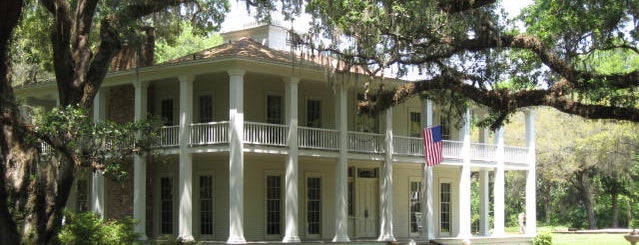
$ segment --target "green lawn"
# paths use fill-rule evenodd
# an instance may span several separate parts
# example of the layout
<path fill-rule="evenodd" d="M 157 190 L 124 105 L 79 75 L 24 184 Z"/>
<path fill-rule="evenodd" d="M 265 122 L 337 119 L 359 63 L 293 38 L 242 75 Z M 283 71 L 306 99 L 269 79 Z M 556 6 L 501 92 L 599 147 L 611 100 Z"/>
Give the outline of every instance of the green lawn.
<path fill-rule="evenodd" d="M 623 238 L 623 234 L 557 234 L 552 234 L 553 245 L 598 245 L 602 244 L 607 245 L 627 245 L 631 244 Z"/>

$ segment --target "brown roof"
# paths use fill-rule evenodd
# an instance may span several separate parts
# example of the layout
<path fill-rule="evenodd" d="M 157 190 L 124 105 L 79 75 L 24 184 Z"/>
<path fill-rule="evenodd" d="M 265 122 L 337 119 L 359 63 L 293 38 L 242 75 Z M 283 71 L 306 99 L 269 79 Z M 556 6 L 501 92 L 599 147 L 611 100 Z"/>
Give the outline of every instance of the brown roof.
<path fill-rule="evenodd" d="M 242 57 L 260 59 L 272 61 L 287 62 L 291 62 L 293 57 L 292 53 L 275 50 L 268 47 L 249 38 L 241 38 L 241 39 L 203 50 L 195 53 L 164 62 L 164 64 L 179 63 L 189 61 L 214 58 L 231 57 Z"/>
<path fill-rule="evenodd" d="M 343 61 L 338 62 L 335 58 L 323 55 L 316 55 L 303 53 L 300 55 L 289 52 L 275 50 L 252 39 L 247 37 L 243 37 L 235 41 L 233 41 L 188 55 L 164 62 L 161 64 L 172 64 L 196 60 L 217 58 L 230 57 L 241 57 L 288 63 L 295 62 L 306 65 L 313 66 L 330 67 L 336 64 L 342 69 L 347 67 Z M 364 69 L 356 66 L 348 68 L 351 72 L 365 74 Z"/>

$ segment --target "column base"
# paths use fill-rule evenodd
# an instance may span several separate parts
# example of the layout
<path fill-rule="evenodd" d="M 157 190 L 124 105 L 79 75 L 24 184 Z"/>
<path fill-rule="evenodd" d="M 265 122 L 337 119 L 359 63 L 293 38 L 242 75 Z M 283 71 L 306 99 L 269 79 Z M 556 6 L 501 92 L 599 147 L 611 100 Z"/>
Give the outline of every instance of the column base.
<path fill-rule="evenodd" d="M 335 236 L 332 241 L 333 242 L 350 242 L 350 240 L 348 236 Z"/>
<path fill-rule="evenodd" d="M 148 240 L 148 236 L 144 233 L 141 233 L 138 239 L 138 240 L 142 241 L 146 241 Z"/>
<path fill-rule="evenodd" d="M 420 240 L 427 241 L 433 240 L 437 238 L 435 235 L 431 234 L 429 235 L 422 235 L 418 237 Z"/>
<path fill-rule="evenodd" d="M 247 243 L 244 237 L 229 237 L 226 243 L 229 244 L 245 244 Z"/>
<path fill-rule="evenodd" d="M 191 235 L 183 235 L 179 236 L 178 240 L 182 242 L 194 242 L 195 240 L 193 236 Z"/>
<path fill-rule="evenodd" d="M 300 239 L 299 236 L 285 236 L 282 241 L 284 243 L 298 243 L 302 241 Z"/>
<path fill-rule="evenodd" d="M 395 237 L 392 235 L 382 235 L 376 240 L 381 241 L 386 241 L 391 242 L 396 241 Z"/>

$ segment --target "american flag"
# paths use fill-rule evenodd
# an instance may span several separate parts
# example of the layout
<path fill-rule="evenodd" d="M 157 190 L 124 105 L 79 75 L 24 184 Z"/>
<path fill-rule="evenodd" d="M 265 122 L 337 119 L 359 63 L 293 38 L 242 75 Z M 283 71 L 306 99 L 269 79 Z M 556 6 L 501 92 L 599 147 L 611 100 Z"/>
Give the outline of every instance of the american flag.
<path fill-rule="evenodd" d="M 442 126 L 435 126 L 433 127 L 428 127 L 423 130 L 423 136 L 425 151 L 425 158 L 427 166 L 433 166 L 439 164 L 442 160 L 442 151 L 443 147 L 442 136 Z"/>

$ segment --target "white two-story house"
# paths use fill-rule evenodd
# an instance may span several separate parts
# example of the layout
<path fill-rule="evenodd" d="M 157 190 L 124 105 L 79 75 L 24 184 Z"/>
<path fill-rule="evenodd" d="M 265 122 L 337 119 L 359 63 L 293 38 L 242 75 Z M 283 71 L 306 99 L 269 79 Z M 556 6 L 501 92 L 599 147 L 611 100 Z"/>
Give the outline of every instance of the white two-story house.
<path fill-rule="evenodd" d="M 473 111 L 468 109 L 459 129 L 451 123 L 442 106 L 416 97 L 375 117 L 357 114 L 356 105 L 363 93 L 363 84 L 356 73 L 336 79 L 320 64 L 295 57 L 286 44 L 286 30 L 275 26 L 263 25 L 223 34 L 224 44 L 167 63 L 109 73 L 96 98 L 93 113 L 94 120 L 128 121 L 145 118 L 149 114 L 161 116 L 167 124 L 162 129 L 162 140 L 156 144 L 164 150 L 159 157 L 135 156 L 131 161 L 131 178 L 123 183 L 114 182 L 97 172 L 78 176 L 68 207 L 77 210 L 91 210 L 107 218 L 129 215 L 140 222 L 135 227 L 148 240 L 168 235 L 186 240 L 213 241 L 230 243 L 332 241 L 339 242 L 434 241 L 443 244 L 460 244 L 462 240 L 469 240 L 474 244 L 529 244 L 535 233 L 535 153 L 534 111 L 525 112 L 526 132 L 508 132 L 525 135 L 526 146 L 508 146 L 504 144 L 504 130 L 471 129 L 470 121 Z M 525 212 L 528 222 L 525 234 L 507 234 L 504 230 L 504 171 L 523 171 L 527 175 Z M 422 127 L 442 124 L 444 136 L 443 163 L 433 167 L 425 167 Z M 17 88 L 17 94 L 31 106 L 55 107 L 57 94 L 54 82 Z M 471 175 L 474 171 L 479 174 L 480 218 L 480 232 L 471 232 Z M 386 86 L 400 85 L 406 81 L 386 79 Z"/>

